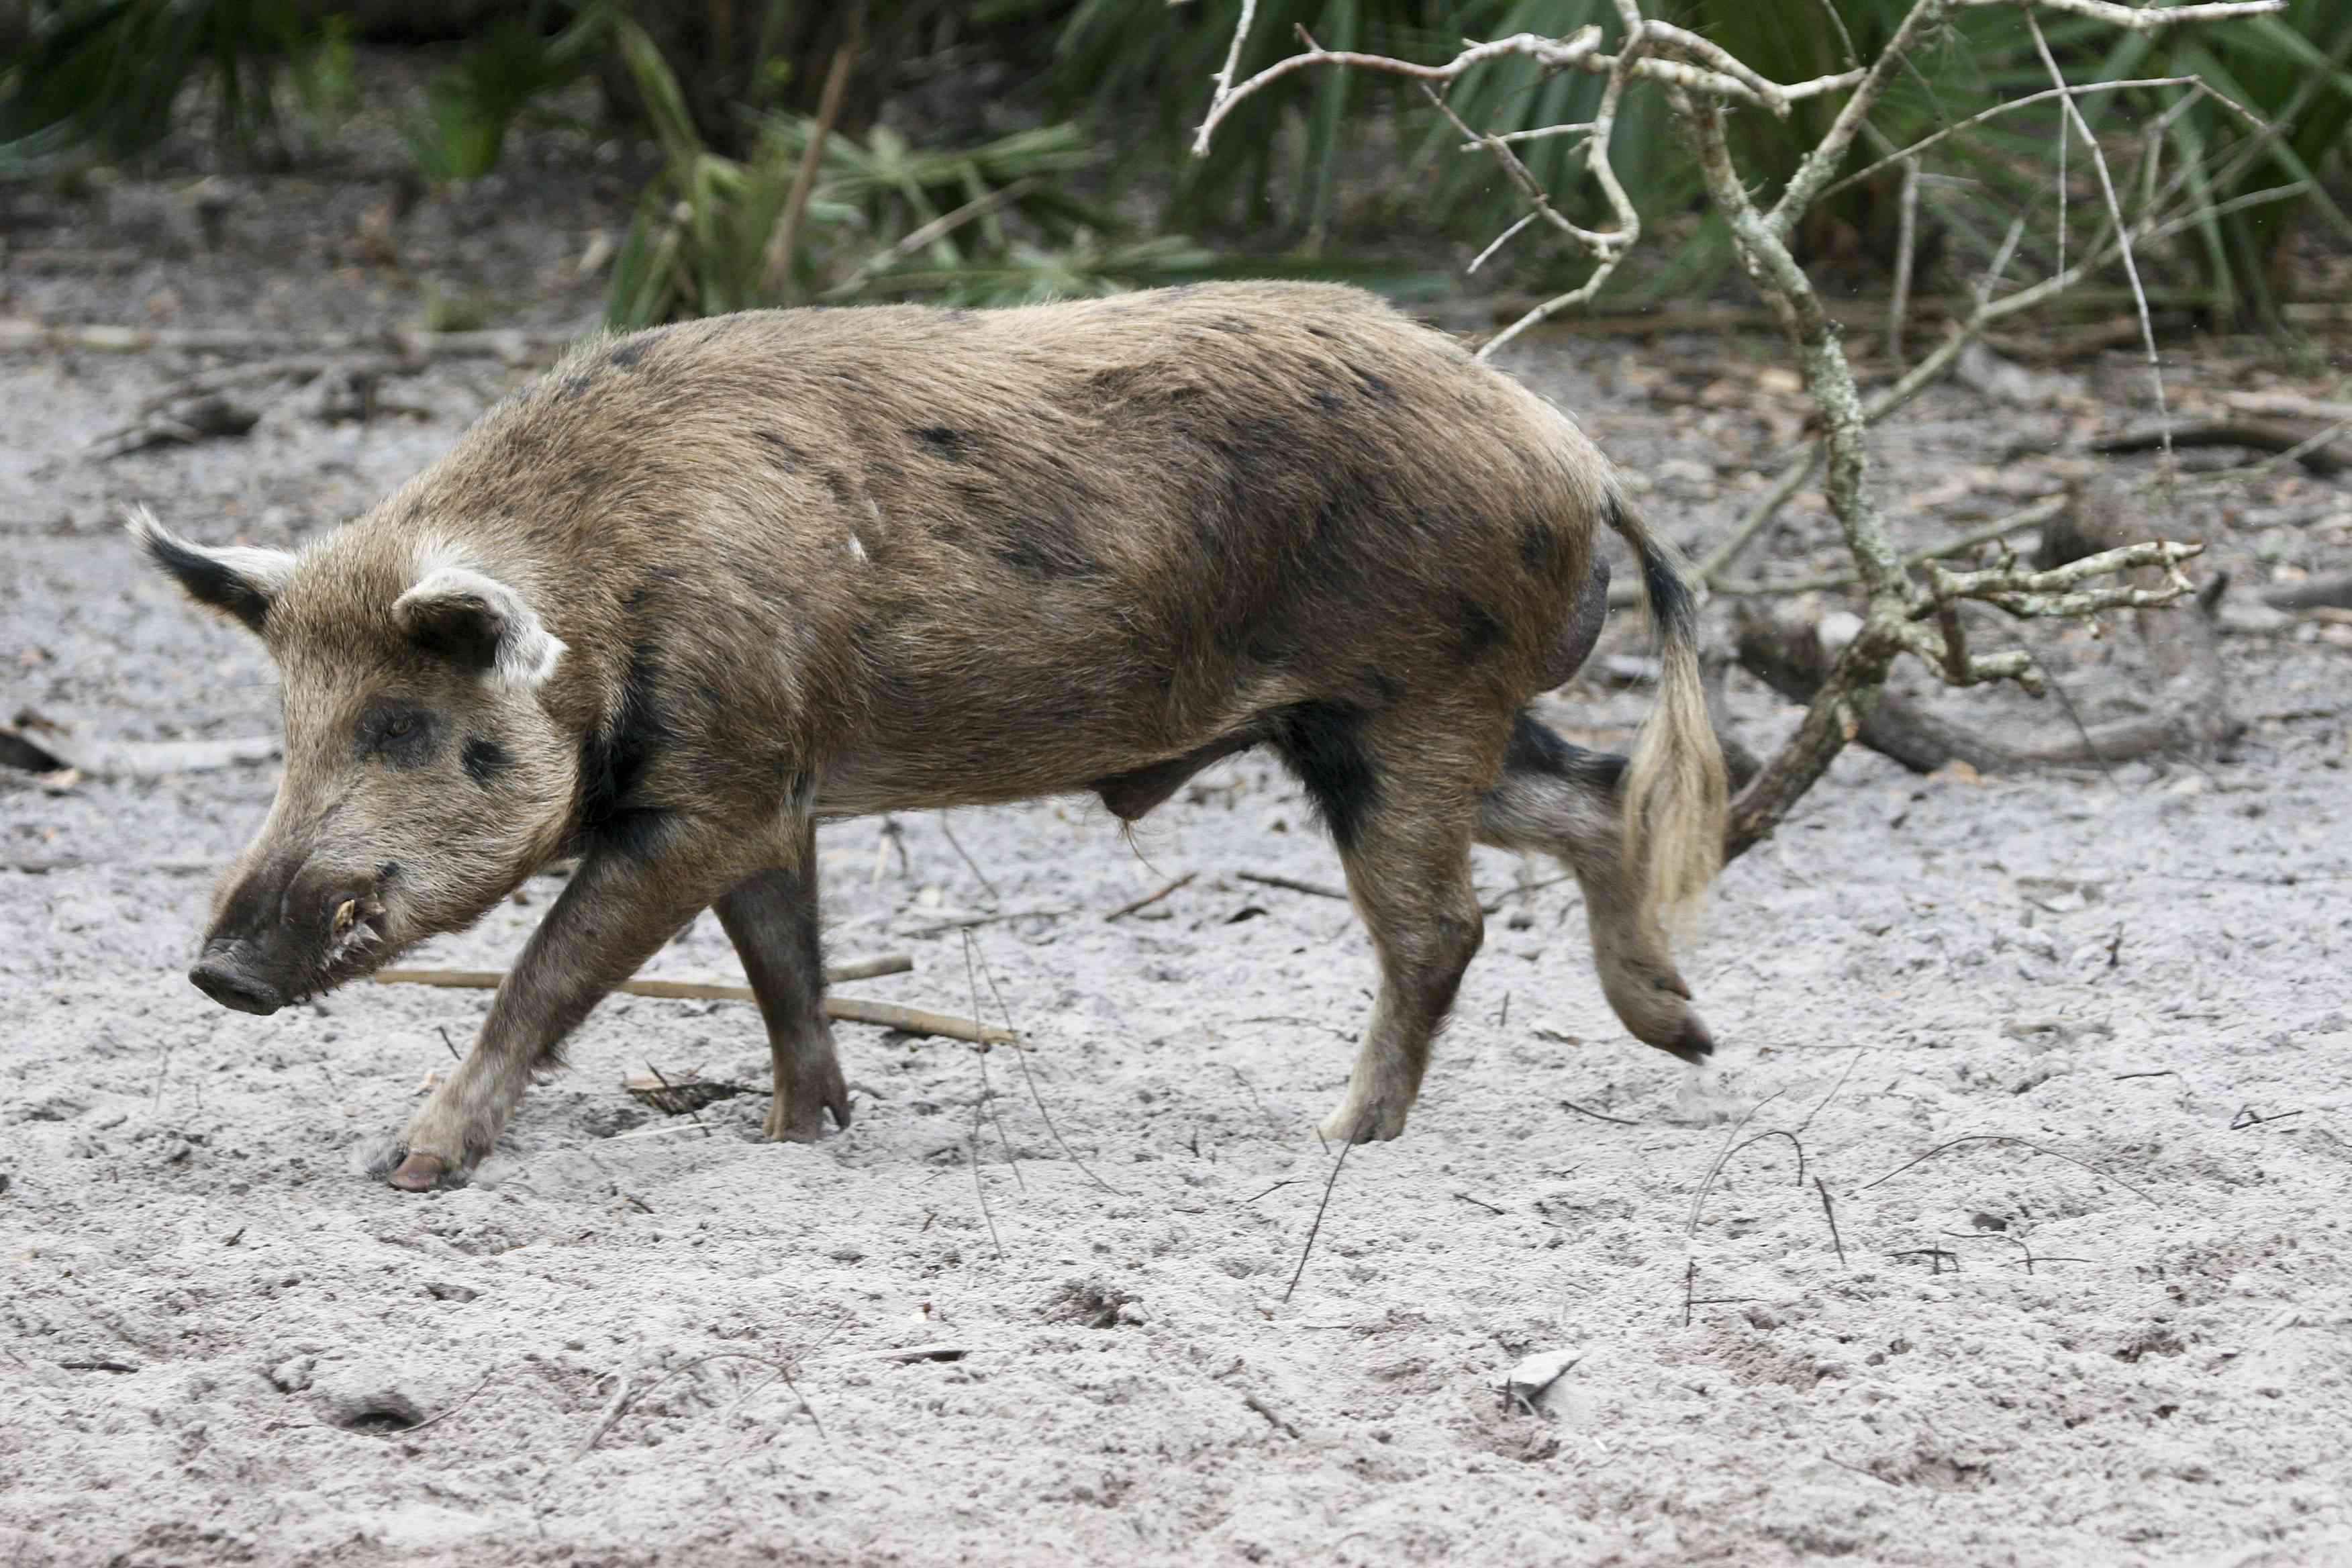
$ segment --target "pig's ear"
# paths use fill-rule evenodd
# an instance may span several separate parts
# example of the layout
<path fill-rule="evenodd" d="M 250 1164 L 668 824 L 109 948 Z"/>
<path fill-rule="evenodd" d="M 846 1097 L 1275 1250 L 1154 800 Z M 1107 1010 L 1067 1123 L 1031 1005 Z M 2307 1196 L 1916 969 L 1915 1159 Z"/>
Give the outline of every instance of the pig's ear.
<path fill-rule="evenodd" d="M 433 570 L 394 603 L 394 616 L 410 639 L 424 650 L 502 681 L 530 687 L 548 679 L 567 646 L 552 635 L 518 593 L 502 582 L 465 566 L 442 566 Z"/>
<path fill-rule="evenodd" d="M 270 609 L 290 576 L 297 558 L 286 552 L 251 547 L 206 548 L 166 530 L 145 507 L 132 507 L 126 513 L 126 527 L 146 553 L 195 602 L 236 618 L 258 635 L 262 631 Z"/>

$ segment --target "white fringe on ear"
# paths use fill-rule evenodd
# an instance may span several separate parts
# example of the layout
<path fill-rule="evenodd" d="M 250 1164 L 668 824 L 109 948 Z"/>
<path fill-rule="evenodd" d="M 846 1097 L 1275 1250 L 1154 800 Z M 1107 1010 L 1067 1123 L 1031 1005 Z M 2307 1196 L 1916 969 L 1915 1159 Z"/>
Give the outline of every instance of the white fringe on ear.
<path fill-rule="evenodd" d="M 143 503 L 123 508 L 124 526 L 142 548 L 159 559 L 163 552 L 179 552 L 204 557 L 250 583 L 264 597 L 275 597 L 290 578 L 298 558 L 289 552 L 249 546 L 208 547 L 197 543 L 167 529 Z"/>
<path fill-rule="evenodd" d="M 494 679 L 522 687 L 536 687 L 551 678 L 568 646 L 551 634 L 520 595 L 509 585 L 468 566 L 444 564 L 436 566 L 394 602 L 394 616 L 403 618 L 430 605 L 473 600 L 496 622 L 497 647 L 491 672 Z"/>

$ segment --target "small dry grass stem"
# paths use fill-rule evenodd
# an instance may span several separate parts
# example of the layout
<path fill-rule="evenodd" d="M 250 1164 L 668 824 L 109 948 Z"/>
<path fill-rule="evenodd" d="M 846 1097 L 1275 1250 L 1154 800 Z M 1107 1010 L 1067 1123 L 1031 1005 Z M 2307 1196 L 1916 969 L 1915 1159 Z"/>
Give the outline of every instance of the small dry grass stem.
<path fill-rule="evenodd" d="M 1354 1144 L 1351 1141 L 1342 1143 L 1339 1152 L 1334 1161 L 1297 1264 L 1281 1300 L 1288 1303 L 1299 1282 L 1311 1255 L 1338 1178 Z"/>
<path fill-rule="evenodd" d="M 1821 1178 L 1816 1175 L 1814 1183 L 1832 1237 L 1835 1251 L 1842 1268 L 1848 1267 L 1841 1235 L 1837 1224 L 1831 1194 Z"/>
<path fill-rule="evenodd" d="M 996 1107 L 984 1049 L 974 1053 L 980 1079 L 971 1146 L 976 1186 L 981 1190 L 983 1213 L 987 1207 L 985 1193 L 979 1175 L 977 1138 L 981 1115 L 984 1112 L 995 1126 L 1008 1163 L 1023 1193 L 1026 1191 L 1025 1181 Z M 979 1013 L 974 940 L 968 930 L 961 936 L 972 1010 Z M 992 1239 L 995 1233 L 992 1216 L 990 1226 Z M 1000 1258 L 1003 1256 L 1000 1242 L 997 1248 Z"/>
<path fill-rule="evenodd" d="M 1124 1195 L 1123 1192 L 1102 1178 L 1067 1142 L 1045 1105 L 1025 1053 L 1016 1053 L 1015 1057 L 1035 1109 L 1059 1148 L 1096 1186 L 1115 1195 Z M 1010 1008 L 985 958 L 968 931 L 964 933 L 968 964 L 976 958 L 981 974 L 985 978 L 1007 1029 L 1017 1035 Z M 1191 874 L 1148 900 L 1147 903 L 1192 879 Z M 978 1011 L 975 995 L 973 1010 Z M 982 1065 L 985 1079 L 985 1062 Z"/>
<path fill-rule="evenodd" d="M 632 1407 L 678 1377 L 695 1372 L 707 1363 L 722 1361 L 743 1361 L 768 1368 L 784 1383 L 821 1437 L 829 1445 L 829 1438 L 814 1411 L 792 1377 L 798 1360 L 787 1361 L 740 1352 L 714 1352 L 694 1358 L 672 1369 L 640 1390 L 634 1390 L 625 1376 L 620 1389 L 572 1457 L 574 1462 L 588 1456 Z"/>
<path fill-rule="evenodd" d="M 1695 1237 L 1703 1205 L 1721 1169 L 1736 1151 L 1739 1135 L 1761 1110 L 1786 1092 L 1786 1088 L 1774 1092 L 1750 1108 L 1733 1127 L 1723 1146 L 1708 1168 L 1696 1194 L 1685 1226 L 1686 1244 Z"/>
<path fill-rule="evenodd" d="M 2155 1206 L 2162 1206 L 2160 1202 L 2144 1189 L 2078 1158 L 2019 1137 L 2008 1135 L 1979 1134 L 1961 1136 L 1930 1149 L 1883 1176 L 1863 1185 L 1858 1191 L 1869 1191 L 1950 1150 L 1976 1143 L 2001 1143 L 2018 1145 L 2035 1152 L 2071 1163 L 2102 1180 L 2112 1183 Z"/>

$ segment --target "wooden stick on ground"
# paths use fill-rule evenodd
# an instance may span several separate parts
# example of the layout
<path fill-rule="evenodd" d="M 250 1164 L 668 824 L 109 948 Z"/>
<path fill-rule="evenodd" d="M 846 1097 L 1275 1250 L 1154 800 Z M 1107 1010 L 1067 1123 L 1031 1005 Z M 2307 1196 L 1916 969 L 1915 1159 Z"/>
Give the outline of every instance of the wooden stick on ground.
<path fill-rule="evenodd" d="M 1278 875 L 1240 870 L 1234 874 L 1242 880 L 1312 896 L 1346 901 L 1349 896 L 1342 889 Z"/>
<path fill-rule="evenodd" d="M 1155 890 L 1132 900 L 1108 913 L 1104 918 L 1106 921 L 1114 921 L 1159 902 L 1191 883 L 1197 876 L 1197 871 L 1186 873 Z"/>
<path fill-rule="evenodd" d="M 374 331 L 290 331 L 231 329 L 159 329 L 87 323 L 47 323 L 0 321 L 0 353 L 72 351 L 111 353 L 156 352 L 344 355 L 391 351 L 411 359 L 428 357 L 495 358 L 514 365 L 551 359 L 573 341 L 576 335 L 503 330 L 433 332 L 396 327 Z"/>
<path fill-rule="evenodd" d="M 1004 1045 L 1028 1048 L 1013 1031 L 969 1019 L 878 1001 L 827 994 L 823 1003 L 827 1016 L 835 1020 L 866 1024 L 927 1037 L 953 1038 L 983 1045 Z M 699 982 L 635 978 L 613 988 L 617 993 L 668 999 L 755 1001 L 754 993 L 747 986 Z M 372 978 L 379 984 L 410 984 L 448 988 L 495 990 L 505 979 L 503 972 L 394 968 L 379 971 Z M 907 955 L 890 955 L 828 970 L 827 981 L 905 972 L 914 967 Z"/>

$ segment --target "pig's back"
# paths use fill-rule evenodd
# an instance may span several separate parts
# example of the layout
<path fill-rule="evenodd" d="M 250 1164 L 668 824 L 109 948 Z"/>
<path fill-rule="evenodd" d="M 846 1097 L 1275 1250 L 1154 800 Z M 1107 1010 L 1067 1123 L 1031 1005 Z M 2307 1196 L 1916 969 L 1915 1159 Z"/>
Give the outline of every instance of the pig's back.
<path fill-rule="evenodd" d="M 896 777 L 929 757 L 1004 798 L 1061 786 L 1082 755 L 1117 767 L 1183 750 L 1285 701 L 1398 702 L 1470 680 L 1524 694 L 1540 689 L 1542 658 L 1588 570 L 1590 526 L 1611 490 L 1606 464 L 1567 420 L 1523 389 L 1361 291 L 1323 285 L 1234 283 L 987 312 L 904 307 L 751 312 L 586 345 L 509 414 L 509 431 L 578 502 L 549 544 L 589 556 L 683 563 L 740 622 L 747 603 L 770 602 L 854 692 L 863 728 L 844 742 L 890 763 L 893 793 L 970 799 L 950 776 Z"/>

